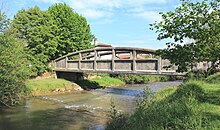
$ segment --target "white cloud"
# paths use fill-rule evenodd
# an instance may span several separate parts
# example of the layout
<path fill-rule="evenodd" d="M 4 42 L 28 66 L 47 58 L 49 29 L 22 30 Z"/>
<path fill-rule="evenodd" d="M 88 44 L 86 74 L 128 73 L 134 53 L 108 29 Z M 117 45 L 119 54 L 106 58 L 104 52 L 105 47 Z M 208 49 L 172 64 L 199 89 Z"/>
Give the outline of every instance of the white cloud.
<path fill-rule="evenodd" d="M 69 3 L 72 8 L 77 12 L 88 18 L 95 19 L 103 18 L 106 17 L 110 17 L 112 15 L 112 11 L 111 10 L 116 7 L 116 4 L 112 3 L 111 0 L 90 0 L 89 2 L 86 0 L 80 0 L 76 1 L 70 1 Z"/>
<path fill-rule="evenodd" d="M 142 5 L 153 4 L 162 4 L 167 3 L 168 0 L 137 0 L 139 1 L 133 0 L 126 0 L 125 5 L 127 5 L 131 7 L 144 6 Z M 123 1 L 125 0 L 120 0 Z"/>
<path fill-rule="evenodd" d="M 120 10 L 121 9 L 125 10 L 140 9 L 145 9 L 146 7 L 144 6 L 151 4 L 165 4 L 165 3 L 170 0 L 155 0 L 157 1 L 151 0 L 137 0 L 139 1 L 131 0 L 88 0 L 76 0 L 72 1 L 71 0 L 67 1 L 63 1 L 69 4 L 74 10 L 88 18 L 95 19 L 106 18 L 110 18 L 115 13 L 114 10 L 116 9 Z M 142 15 L 148 15 L 143 13 L 142 11 Z M 136 15 L 141 15 L 140 12 Z M 44 0 L 42 1 L 46 1 L 48 0 Z M 52 1 L 54 0 L 50 0 L 48 1 Z M 133 13 L 135 13 L 134 11 Z"/>
<path fill-rule="evenodd" d="M 60 3 L 60 1 L 58 0 L 31 0 L 35 2 L 50 3 Z"/>
<path fill-rule="evenodd" d="M 98 10 L 90 9 L 85 9 L 81 11 L 84 16 L 94 19 L 103 17 L 107 15 L 109 13 L 107 12 Z"/>
<path fill-rule="evenodd" d="M 136 15 L 145 19 L 149 21 L 149 22 L 160 21 L 162 20 L 162 18 L 160 14 L 158 13 L 160 12 L 154 11 L 142 11 L 144 12 L 140 12 L 137 14 Z"/>

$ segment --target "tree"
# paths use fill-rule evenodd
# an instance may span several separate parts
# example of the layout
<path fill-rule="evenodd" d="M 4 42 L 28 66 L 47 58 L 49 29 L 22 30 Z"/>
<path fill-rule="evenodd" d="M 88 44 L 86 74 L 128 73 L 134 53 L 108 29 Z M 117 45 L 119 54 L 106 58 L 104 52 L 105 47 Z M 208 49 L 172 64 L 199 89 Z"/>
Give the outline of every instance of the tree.
<path fill-rule="evenodd" d="M 23 9 L 18 12 L 15 16 L 10 26 L 10 32 L 15 34 L 18 39 L 22 39 L 26 41 L 27 45 L 26 47 L 26 51 L 31 62 L 31 67 L 34 73 L 32 74 L 33 76 L 39 74 L 43 72 L 47 69 L 48 62 L 68 53 L 80 50 L 87 49 L 92 47 L 91 42 L 93 40 L 93 36 L 90 31 L 90 28 L 85 18 L 74 12 L 68 5 L 64 4 L 55 4 L 48 9 L 48 11 L 42 11 L 37 7 L 31 8 L 27 10 Z"/>
<path fill-rule="evenodd" d="M 28 78 L 29 74 L 29 69 L 28 65 L 29 65 L 24 49 L 24 45 L 21 40 L 16 39 L 15 36 L 11 35 L 5 31 L 4 32 L 0 34 L 0 105 L 12 106 L 19 102 L 21 98 L 27 91 L 25 84 L 25 80 Z M 1 12 L 0 19 L 3 19 L 3 21 L 7 20 L 5 15 Z M 5 25 L 0 22 L 0 28 L 4 27 Z M 8 23 L 10 22 L 5 22 Z"/>
<path fill-rule="evenodd" d="M 23 10 L 18 11 L 13 20 L 10 27 L 10 31 L 15 34 L 18 39 L 22 39 L 26 41 L 27 45 L 26 46 L 26 51 L 29 55 L 28 56 L 30 61 L 32 61 L 31 65 L 33 72 L 36 72 L 32 75 L 35 75 L 43 72 L 47 69 L 47 65 L 53 56 L 54 57 L 57 50 L 57 45 L 58 43 L 53 41 L 52 39 L 54 38 L 53 32 L 54 28 L 52 20 L 50 16 L 47 12 L 41 11 L 38 7 L 34 7 L 27 10 L 21 9 Z"/>
<path fill-rule="evenodd" d="M 54 35 L 53 42 L 58 43 L 57 50 L 55 57 L 53 57 L 53 59 L 57 58 L 63 55 L 68 53 L 77 51 L 90 48 L 92 47 L 91 43 L 94 37 L 91 33 L 90 28 L 88 24 L 86 19 L 78 14 L 79 13 L 74 12 L 73 9 L 64 3 L 59 3 L 49 7 L 48 11 L 52 18 L 56 27 L 54 31 Z"/>
<path fill-rule="evenodd" d="M 201 2 L 196 2 L 194 3 L 189 0 L 180 0 L 182 4 L 178 7 L 172 13 L 172 11 L 165 13 L 160 13 L 162 16 L 162 21 L 151 24 L 152 28 L 150 29 L 155 29 L 158 34 L 158 40 L 167 39 L 172 39 L 175 41 L 166 43 L 167 44 L 167 48 L 163 50 L 159 50 L 158 52 L 162 57 L 170 60 L 172 64 L 178 65 L 178 71 L 183 72 L 192 69 L 194 63 L 199 62 L 211 62 L 212 64 L 208 71 L 215 69 L 219 65 L 220 57 L 220 52 L 219 54 L 220 46 L 220 41 L 219 43 L 220 35 L 220 9 L 219 11 L 220 1 L 218 0 L 210 0 L 212 1 L 204 0 Z M 190 39 L 193 41 L 186 44 L 181 44 L 186 39 Z"/>

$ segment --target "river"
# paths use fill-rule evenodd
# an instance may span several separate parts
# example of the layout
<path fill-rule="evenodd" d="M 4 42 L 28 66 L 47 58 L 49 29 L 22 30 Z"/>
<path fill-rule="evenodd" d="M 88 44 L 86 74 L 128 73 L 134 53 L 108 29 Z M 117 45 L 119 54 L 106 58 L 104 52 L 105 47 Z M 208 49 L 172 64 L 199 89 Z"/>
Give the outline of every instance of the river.
<path fill-rule="evenodd" d="M 134 85 L 128 85 L 125 87 L 119 87 L 100 89 L 75 93 L 42 96 L 31 98 L 25 101 L 23 105 L 12 109 L 0 109 L 0 130 L 104 130 L 106 123 L 109 119 L 110 104 L 113 102 L 117 109 L 122 112 L 131 113 L 135 110 L 136 102 L 138 96 L 142 93 L 144 88 L 150 87 L 154 93 L 161 89 L 171 86 L 175 86 L 179 85 L 182 81 L 175 81 L 171 82 L 159 82 L 150 84 Z"/>

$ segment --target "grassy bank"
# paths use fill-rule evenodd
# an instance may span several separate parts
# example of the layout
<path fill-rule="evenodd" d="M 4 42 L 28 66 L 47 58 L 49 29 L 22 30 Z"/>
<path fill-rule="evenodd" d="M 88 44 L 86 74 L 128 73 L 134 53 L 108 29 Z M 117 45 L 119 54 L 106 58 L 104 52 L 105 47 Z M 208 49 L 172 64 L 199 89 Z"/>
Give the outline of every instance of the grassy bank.
<path fill-rule="evenodd" d="M 89 74 L 85 77 L 88 77 L 87 80 L 86 80 L 75 82 L 79 85 L 86 89 L 91 89 L 95 88 L 104 87 L 121 86 L 127 84 L 144 84 L 156 82 L 163 82 L 173 80 L 181 80 L 184 78 L 182 77 L 174 76 L 170 76 L 152 75 L 147 75 L 129 74 L 93 74 Z"/>
<path fill-rule="evenodd" d="M 27 86 L 30 91 L 31 89 L 32 94 L 37 95 L 46 94 L 54 92 L 64 92 L 73 90 L 73 89 L 78 87 L 79 89 L 78 85 L 85 89 L 93 89 L 102 87 L 106 87 L 121 86 L 126 84 L 145 83 L 149 83 L 161 81 L 168 81 L 170 78 L 168 76 L 150 75 L 142 75 L 122 74 L 118 75 L 100 74 L 89 74 L 85 77 L 87 77 L 87 79 L 82 81 L 77 81 L 76 84 L 72 82 L 62 79 L 47 78 L 43 79 L 39 79 L 29 80 L 26 82 L 26 86 Z"/>
<path fill-rule="evenodd" d="M 155 75 L 149 75 L 133 74 L 112 74 L 109 76 L 120 79 L 121 80 L 127 84 L 144 84 L 156 82 L 163 82 L 173 80 L 181 80 L 184 78 L 180 76 L 171 76 Z"/>
<path fill-rule="evenodd" d="M 46 79 L 40 79 L 28 80 L 26 83 L 26 85 L 28 88 L 32 93 L 32 94 L 36 95 L 45 94 L 53 92 L 58 92 L 71 91 L 75 89 L 79 88 L 78 85 L 72 82 L 62 79 L 48 78 L 44 78 Z"/>
<path fill-rule="evenodd" d="M 98 76 L 92 79 L 85 80 L 76 82 L 78 85 L 84 87 L 82 88 L 90 89 L 102 87 L 106 87 L 117 86 L 125 85 L 125 82 L 124 82 L 119 79 L 111 77 L 107 75 L 98 75 Z"/>
<path fill-rule="evenodd" d="M 138 106 L 133 115 L 113 114 L 112 119 L 108 124 L 107 129 L 110 129 L 127 130 L 125 129 L 136 130 L 144 129 L 149 130 L 158 130 L 177 129 L 175 130 L 183 129 L 212 130 L 220 128 L 220 86 L 219 84 L 220 74 L 216 74 L 207 78 L 206 81 L 188 81 L 184 83 L 178 87 L 173 88 L 173 87 L 165 89 L 159 92 L 155 95 L 151 94 L 148 91 L 148 96 L 138 103 Z"/>

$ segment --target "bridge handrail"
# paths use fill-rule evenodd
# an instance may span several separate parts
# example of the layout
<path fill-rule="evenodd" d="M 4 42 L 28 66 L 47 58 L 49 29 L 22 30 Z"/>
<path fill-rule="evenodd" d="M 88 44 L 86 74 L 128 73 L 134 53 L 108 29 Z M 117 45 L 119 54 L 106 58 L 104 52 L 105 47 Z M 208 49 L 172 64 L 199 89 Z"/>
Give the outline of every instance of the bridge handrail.
<path fill-rule="evenodd" d="M 99 47 L 101 48 L 96 48 L 84 50 L 79 51 L 70 53 L 60 57 L 54 60 L 55 62 L 70 56 L 75 55 L 81 53 L 92 52 L 99 51 L 114 50 L 120 50 L 135 51 L 133 50 L 138 51 L 140 51 L 152 53 L 152 54 L 155 53 L 155 50 L 151 49 L 140 48 L 128 47 Z"/>

